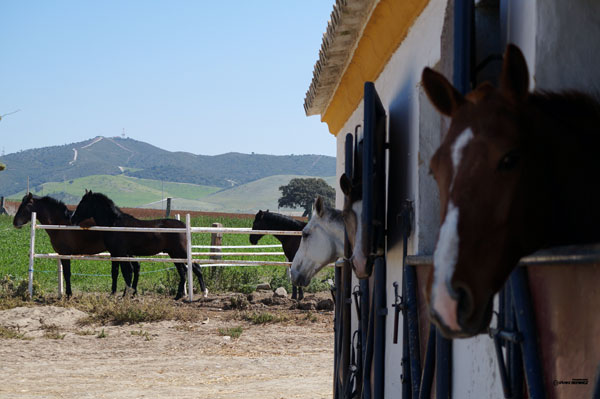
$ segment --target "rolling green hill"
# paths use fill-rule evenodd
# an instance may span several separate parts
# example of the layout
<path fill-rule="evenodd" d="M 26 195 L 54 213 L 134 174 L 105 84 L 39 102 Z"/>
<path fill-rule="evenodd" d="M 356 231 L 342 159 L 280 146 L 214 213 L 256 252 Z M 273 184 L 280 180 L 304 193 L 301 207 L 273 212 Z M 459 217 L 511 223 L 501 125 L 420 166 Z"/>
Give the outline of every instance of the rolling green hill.
<path fill-rule="evenodd" d="M 200 200 L 194 200 L 174 198 L 171 209 L 197 210 L 219 212 L 248 213 L 255 213 L 260 209 L 264 210 L 268 209 L 274 211 L 278 211 L 278 200 L 281 195 L 279 187 L 283 185 L 287 185 L 292 178 L 302 177 L 303 178 L 311 176 L 285 175 L 272 176 L 210 194 L 204 197 Z M 334 188 L 336 184 L 336 179 L 334 175 L 323 179 Z M 302 214 L 303 209 L 286 209 L 279 210 L 286 213 L 295 213 Z M 149 204 L 144 207 L 157 208 L 159 209 L 164 208 L 163 204 Z"/>
<path fill-rule="evenodd" d="M 167 181 L 225 188 L 239 185 L 274 175 L 328 176 L 335 175 L 335 158 L 321 155 L 298 155 L 276 156 L 272 155 L 231 153 L 213 156 L 197 155 L 186 152 L 170 152 L 140 141 L 127 138 L 101 136 L 82 142 L 22 151 L 0 157 L 0 162 L 6 164 L 6 169 L 0 173 L 0 195 L 10 196 L 27 189 L 28 178 L 30 187 L 37 191 L 41 191 L 41 185 L 50 182 L 66 182 L 93 175 L 127 176 L 160 181 Z"/>
<path fill-rule="evenodd" d="M 119 207 L 140 207 L 158 209 L 165 209 L 165 198 L 172 197 L 172 210 L 192 210 L 216 212 L 243 213 L 254 213 L 260 209 L 269 209 L 276 212 L 278 208 L 277 201 L 281 194 L 278 187 L 288 184 L 292 178 L 309 176 L 289 175 L 282 175 L 272 176 L 241 185 L 225 189 L 217 187 L 134 178 L 122 175 L 113 176 L 107 175 L 95 175 L 67 181 L 46 183 L 38 186 L 32 192 L 37 195 L 50 195 L 69 204 L 77 204 L 86 189 L 103 193 L 109 196 Z M 335 176 L 323 178 L 326 182 L 334 187 L 337 183 Z M 9 198 L 19 202 L 26 191 L 22 191 Z M 302 209 L 282 209 L 281 212 L 302 214 Z"/>
<path fill-rule="evenodd" d="M 175 197 L 193 200 L 199 199 L 220 189 L 217 187 L 205 186 L 182 183 L 165 182 L 129 177 L 122 175 L 115 176 L 105 175 L 95 175 L 67 181 L 45 183 L 36 187 L 32 192 L 38 195 L 50 195 L 67 203 L 74 204 L 78 203 L 86 189 L 101 192 L 112 198 L 119 207 L 137 207 L 161 200 L 167 197 Z M 22 191 L 10 197 L 19 201 L 26 192 Z"/>

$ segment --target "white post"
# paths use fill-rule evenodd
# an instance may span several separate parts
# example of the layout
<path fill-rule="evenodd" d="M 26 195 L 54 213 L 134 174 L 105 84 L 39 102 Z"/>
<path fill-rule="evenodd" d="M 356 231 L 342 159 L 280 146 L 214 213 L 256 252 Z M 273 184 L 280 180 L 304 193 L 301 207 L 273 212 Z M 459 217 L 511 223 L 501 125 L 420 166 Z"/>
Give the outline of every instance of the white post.
<path fill-rule="evenodd" d="M 192 246 L 191 225 L 191 221 L 189 212 L 186 216 L 186 231 L 187 253 L 187 264 L 188 268 L 187 272 L 188 282 L 188 293 L 189 301 L 192 302 L 193 300 L 193 275 L 192 270 L 193 266 L 192 257 Z"/>
<path fill-rule="evenodd" d="M 61 299 L 64 293 L 63 282 L 63 268 L 62 261 L 59 257 L 57 260 L 58 281 L 58 295 Z"/>
<path fill-rule="evenodd" d="M 30 243 L 29 266 L 29 281 L 28 286 L 30 300 L 33 296 L 33 279 L 34 265 L 35 243 L 36 217 L 36 212 L 32 212 L 31 228 L 30 239 Z"/>

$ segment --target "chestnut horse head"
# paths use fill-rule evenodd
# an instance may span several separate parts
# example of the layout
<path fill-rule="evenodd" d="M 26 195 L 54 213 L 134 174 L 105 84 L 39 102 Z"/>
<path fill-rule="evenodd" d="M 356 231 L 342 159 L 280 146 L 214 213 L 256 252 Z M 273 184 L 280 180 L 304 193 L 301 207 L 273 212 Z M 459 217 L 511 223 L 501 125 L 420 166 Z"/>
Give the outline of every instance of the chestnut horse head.
<path fill-rule="evenodd" d="M 600 124 L 600 105 L 581 93 L 530 93 L 528 69 L 523 55 L 517 47 L 509 45 L 505 53 L 499 88 L 484 83 L 463 97 L 442 75 L 428 68 L 423 71 L 422 82 L 427 95 L 438 111 L 452 118 L 449 129 L 431 160 L 430 167 L 439 189 L 441 216 L 441 225 L 433 259 L 434 267 L 429 293 L 430 313 L 434 321 L 447 337 L 467 337 L 483 332 L 489 324 L 492 314 L 493 296 L 498 292 L 521 257 L 545 246 L 578 243 L 600 238 L 591 228 L 582 226 L 591 219 L 600 221 L 597 202 L 600 198 L 599 188 L 590 188 L 583 177 L 600 172 L 596 156 L 586 156 L 585 151 L 598 151 L 598 128 Z"/>

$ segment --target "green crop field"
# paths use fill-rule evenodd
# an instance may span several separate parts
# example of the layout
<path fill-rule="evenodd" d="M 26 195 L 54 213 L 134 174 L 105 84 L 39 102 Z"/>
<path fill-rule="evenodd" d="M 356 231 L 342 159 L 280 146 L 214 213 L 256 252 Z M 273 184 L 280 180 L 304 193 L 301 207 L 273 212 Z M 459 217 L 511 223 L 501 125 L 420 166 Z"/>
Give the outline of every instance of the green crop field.
<path fill-rule="evenodd" d="M 254 266 L 250 267 L 209 267 L 203 268 L 204 277 L 210 291 L 251 292 L 258 283 L 269 282 L 274 289 L 282 285 L 289 291 L 291 287 L 284 267 L 272 266 Z M 12 227 L 12 217 L 0 214 L 0 279 L 5 283 L 9 282 L 14 285 L 26 284 L 28 277 L 30 230 L 29 224 L 20 229 Z M 82 292 L 111 292 L 110 261 L 72 261 L 72 284 L 74 296 Z M 141 273 L 137 291 L 141 296 L 146 292 L 169 295 L 174 295 L 179 278 L 172 263 L 147 262 L 141 264 Z M 40 292 L 45 294 L 57 292 L 57 265 L 55 260 L 36 259 L 34 266 L 34 280 Z M 222 223 L 224 227 L 251 227 L 252 220 L 220 217 L 192 217 L 192 226 L 210 226 L 215 222 Z M 312 292 L 329 289 L 321 280 L 333 277 L 333 269 L 323 269 L 313 280 L 307 291 Z M 47 235 L 43 230 L 36 230 L 36 253 L 54 253 Z M 249 245 L 247 234 L 224 234 L 223 245 Z M 193 245 L 210 245 L 210 234 L 193 234 Z M 273 236 L 264 236 L 258 244 L 280 244 Z M 260 259 L 268 260 L 285 261 L 284 256 L 265 256 Z M 121 292 L 124 288 L 123 279 L 120 274 L 118 287 Z M 280 252 L 278 248 L 267 248 L 260 250 Z M 195 289 L 198 293 L 197 281 L 194 276 Z M 235 259 L 253 259 L 250 257 L 238 257 Z M 250 251 L 245 249 L 238 251 Z"/>

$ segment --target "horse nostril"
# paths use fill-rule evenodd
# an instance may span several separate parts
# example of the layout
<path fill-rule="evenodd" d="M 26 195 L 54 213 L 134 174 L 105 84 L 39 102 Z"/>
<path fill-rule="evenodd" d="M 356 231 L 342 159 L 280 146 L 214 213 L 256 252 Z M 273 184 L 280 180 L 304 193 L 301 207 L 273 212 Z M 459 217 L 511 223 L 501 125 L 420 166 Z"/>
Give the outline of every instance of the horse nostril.
<path fill-rule="evenodd" d="M 474 310 L 474 303 L 472 295 L 470 290 L 466 286 L 462 285 L 458 285 L 455 290 L 458 296 L 458 300 L 457 313 L 459 317 L 459 320 L 464 320 L 470 317 Z"/>

